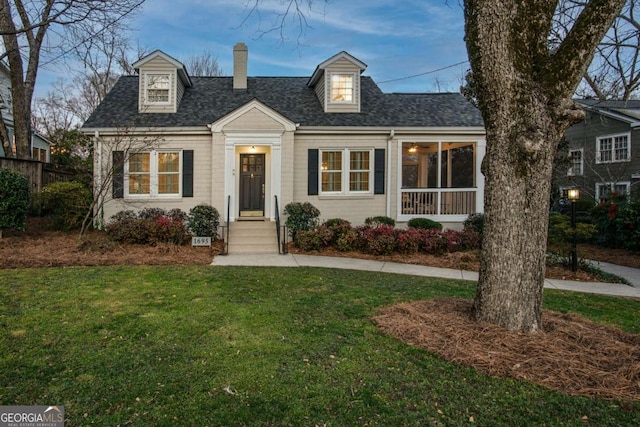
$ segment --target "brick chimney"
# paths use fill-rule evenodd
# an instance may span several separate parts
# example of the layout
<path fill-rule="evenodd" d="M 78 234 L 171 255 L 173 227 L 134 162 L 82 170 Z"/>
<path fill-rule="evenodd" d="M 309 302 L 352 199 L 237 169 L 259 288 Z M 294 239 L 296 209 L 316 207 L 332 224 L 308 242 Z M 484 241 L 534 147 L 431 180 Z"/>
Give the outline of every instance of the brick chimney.
<path fill-rule="evenodd" d="M 233 75 L 233 90 L 247 90 L 247 72 L 248 50 L 247 46 L 243 43 L 238 43 L 234 46 L 233 53 L 233 64 L 234 68 Z"/>

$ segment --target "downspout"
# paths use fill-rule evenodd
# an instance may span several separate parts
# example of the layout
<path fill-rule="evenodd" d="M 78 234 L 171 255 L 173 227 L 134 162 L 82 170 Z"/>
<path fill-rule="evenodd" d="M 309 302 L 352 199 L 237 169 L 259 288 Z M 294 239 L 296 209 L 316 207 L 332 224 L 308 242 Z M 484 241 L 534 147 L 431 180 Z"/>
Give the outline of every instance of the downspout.
<path fill-rule="evenodd" d="M 96 130 L 94 134 L 95 141 L 97 142 L 98 147 L 98 160 L 97 158 L 98 174 L 96 180 L 96 184 L 98 200 L 98 212 L 94 221 L 94 226 L 99 229 L 102 229 L 103 223 L 103 202 L 102 185 L 103 177 L 102 179 L 103 171 L 103 151 L 102 142 L 98 130 Z"/>
<path fill-rule="evenodd" d="M 395 134 L 395 130 L 391 129 L 387 143 L 387 150 L 386 155 L 387 159 L 386 163 L 387 173 L 386 172 L 387 180 L 386 203 L 386 216 L 391 218 L 391 191 L 392 179 L 390 171 L 391 167 L 390 163 L 391 155 L 392 142 L 394 138 Z"/>

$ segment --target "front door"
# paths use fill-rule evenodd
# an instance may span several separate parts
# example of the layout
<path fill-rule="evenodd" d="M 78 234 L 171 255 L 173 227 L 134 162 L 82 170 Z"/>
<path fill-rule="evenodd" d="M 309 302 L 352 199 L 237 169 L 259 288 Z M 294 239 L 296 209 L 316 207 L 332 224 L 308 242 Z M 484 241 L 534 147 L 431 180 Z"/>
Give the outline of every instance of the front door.
<path fill-rule="evenodd" d="M 240 154 L 241 171 L 240 182 L 240 217 L 260 217 L 264 216 L 265 184 L 265 154 Z"/>

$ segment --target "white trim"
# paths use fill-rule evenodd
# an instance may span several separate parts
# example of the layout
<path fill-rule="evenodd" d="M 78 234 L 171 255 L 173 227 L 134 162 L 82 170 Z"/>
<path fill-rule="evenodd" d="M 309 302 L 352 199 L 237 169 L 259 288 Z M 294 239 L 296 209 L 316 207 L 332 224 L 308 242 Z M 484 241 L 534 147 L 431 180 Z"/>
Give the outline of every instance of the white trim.
<path fill-rule="evenodd" d="M 325 69 L 335 62 L 344 59 L 351 63 L 359 68 L 361 74 L 368 66 L 363 62 L 354 57 L 345 51 L 342 51 L 337 54 L 324 61 L 317 66 L 312 75 L 307 83 L 307 85 L 311 87 L 315 85 L 319 81 L 321 76 Z"/>
<path fill-rule="evenodd" d="M 142 82 L 143 86 L 142 90 L 143 98 L 143 106 L 168 106 L 172 105 L 172 95 L 174 94 L 173 85 L 174 81 L 173 77 L 173 73 L 169 72 L 153 71 L 147 71 L 142 74 Z M 149 76 L 168 77 L 168 89 L 167 101 L 150 101 L 148 96 L 149 86 Z"/>
<path fill-rule="evenodd" d="M 629 181 L 620 181 L 616 182 L 595 182 L 595 199 L 597 203 L 602 199 L 602 195 L 601 195 L 599 190 L 600 186 L 609 186 L 609 193 L 614 192 L 614 186 L 622 186 L 622 185 L 626 186 L 625 194 L 628 198 L 630 196 L 631 182 Z"/>
<path fill-rule="evenodd" d="M 596 137 L 596 164 L 622 163 L 631 161 L 631 132 L 624 132 L 613 134 L 603 135 Z M 615 144 L 615 138 L 621 137 L 625 136 L 627 140 L 627 155 L 626 159 L 618 160 L 615 159 L 615 153 L 616 149 Z M 611 139 L 611 160 L 602 161 L 600 155 L 601 151 L 600 148 L 601 140 L 605 139 Z"/>
<path fill-rule="evenodd" d="M 162 149 L 155 149 L 133 153 L 126 153 L 126 158 L 124 164 L 124 170 L 123 191 L 124 199 L 129 201 L 138 200 L 148 200 L 152 199 L 156 200 L 165 199 L 182 199 L 182 188 L 184 168 L 183 163 L 183 149 L 176 149 L 164 148 Z M 158 194 L 159 177 L 158 162 L 158 153 L 178 153 L 179 157 L 178 184 L 178 193 Z M 150 181 L 148 194 L 129 194 L 129 166 L 131 158 L 133 154 L 149 154 L 149 177 Z"/>
<path fill-rule="evenodd" d="M 571 161 L 571 165 L 567 171 L 567 176 L 583 176 L 584 174 L 584 151 L 583 147 L 578 149 L 571 149 L 568 151 L 569 155 L 569 160 Z M 580 152 L 580 173 L 574 173 L 572 170 L 573 166 L 573 162 L 571 160 L 572 155 L 571 153 L 573 152 Z"/>
<path fill-rule="evenodd" d="M 280 134 L 287 131 L 295 131 L 297 127 L 296 124 L 274 110 L 257 100 L 254 99 L 212 123 L 210 126 L 211 131 L 217 133 L 223 132 L 225 126 L 231 122 L 241 117 L 254 109 L 255 109 L 266 115 L 283 126 L 284 130 Z M 237 134 L 242 134 L 253 135 L 254 133 L 249 130 L 238 131 Z M 225 131 L 225 134 L 230 134 L 235 132 L 232 132 Z M 255 131 L 259 133 L 264 131 Z"/>
<path fill-rule="evenodd" d="M 475 175 L 474 177 L 475 187 L 455 189 L 449 188 L 441 188 L 441 171 L 436 174 L 438 182 L 437 187 L 428 189 L 431 191 L 438 192 L 438 201 L 442 192 L 450 192 L 454 190 L 466 191 L 475 190 L 475 213 L 482 213 L 484 210 L 484 176 L 481 172 L 481 164 L 486 154 L 486 139 L 477 139 L 460 135 L 448 135 L 439 137 L 403 138 L 397 140 L 396 171 L 396 217 L 398 222 L 405 222 L 414 217 L 426 217 L 438 222 L 463 222 L 469 215 L 408 215 L 402 213 L 402 163 L 403 159 L 402 154 L 402 148 L 404 143 L 438 143 L 438 162 L 440 167 L 442 158 L 441 160 L 442 143 L 450 143 L 454 142 L 475 144 L 475 150 L 474 165 Z"/>
<path fill-rule="evenodd" d="M 283 135 L 266 132 L 256 133 L 243 132 L 241 133 L 225 133 L 225 141 L 224 202 L 225 216 L 227 211 L 227 196 L 231 195 L 230 223 L 237 220 L 239 193 L 239 182 L 240 174 L 235 172 L 239 166 L 240 154 L 249 152 L 250 147 L 255 147 L 258 153 L 265 154 L 265 197 L 265 218 L 271 220 L 275 220 L 275 203 L 271 203 L 274 195 L 281 199 L 282 185 L 282 155 L 281 148 Z"/>
<path fill-rule="evenodd" d="M 180 62 L 174 58 L 165 53 L 160 50 L 156 50 L 140 59 L 133 64 L 132 63 L 133 68 L 137 71 L 143 66 L 147 63 L 156 58 L 159 57 L 174 66 L 177 70 L 181 79 L 185 85 L 189 87 L 193 85 L 188 74 L 185 66 Z"/>
<path fill-rule="evenodd" d="M 353 105 L 357 104 L 357 80 L 358 76 L 355 72 L 341 71 L 333 71 L 325 74 L 327 75 L 326 87 L 328 87 L 327 93 L 328 95 L 327 101 L 328 105 Z M 334 93 L 333 78 L 335 76 L 339 77 L 344 76 L 351 76 L 351 100 L 333 100 L 333 91 Z"/>
<path fill-rule="evenodd" d="M 324 148 L 319 148 L 318 163 L 318 198 L 335 197 L 354 197 L 373 196 L 375 184 L 374 180 L 375 176 L 374 170 L 375 164 L 375 148 L 371 147 L 353 147 L 349 148 L 328 147 Z M 342 152 L 342 163 L 340 171 L 341 175 L 341 191 L 332 191 L 326 192 L 322 191 L 322 156 L 323 152 Z M 352 191 L 349 189 L 350 185 L 350 175 L 351 171 L 350 162 L 350 152 L 369 152 L 369 181 L 369 189 L 366 191 Z M 355 170 L 358 171 L 365 171 L 363 170 Z"/>

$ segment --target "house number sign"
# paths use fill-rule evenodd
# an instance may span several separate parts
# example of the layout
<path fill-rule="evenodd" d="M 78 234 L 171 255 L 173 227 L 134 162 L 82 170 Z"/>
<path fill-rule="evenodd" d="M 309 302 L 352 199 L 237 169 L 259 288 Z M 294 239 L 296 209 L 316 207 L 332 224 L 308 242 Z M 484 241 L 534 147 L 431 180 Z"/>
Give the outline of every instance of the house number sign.
<path fill-rule="evenodd" d="M 197 246 L 211 246 L 211 237 L 192 237 L 192 246 L 196 247 Z"/>

